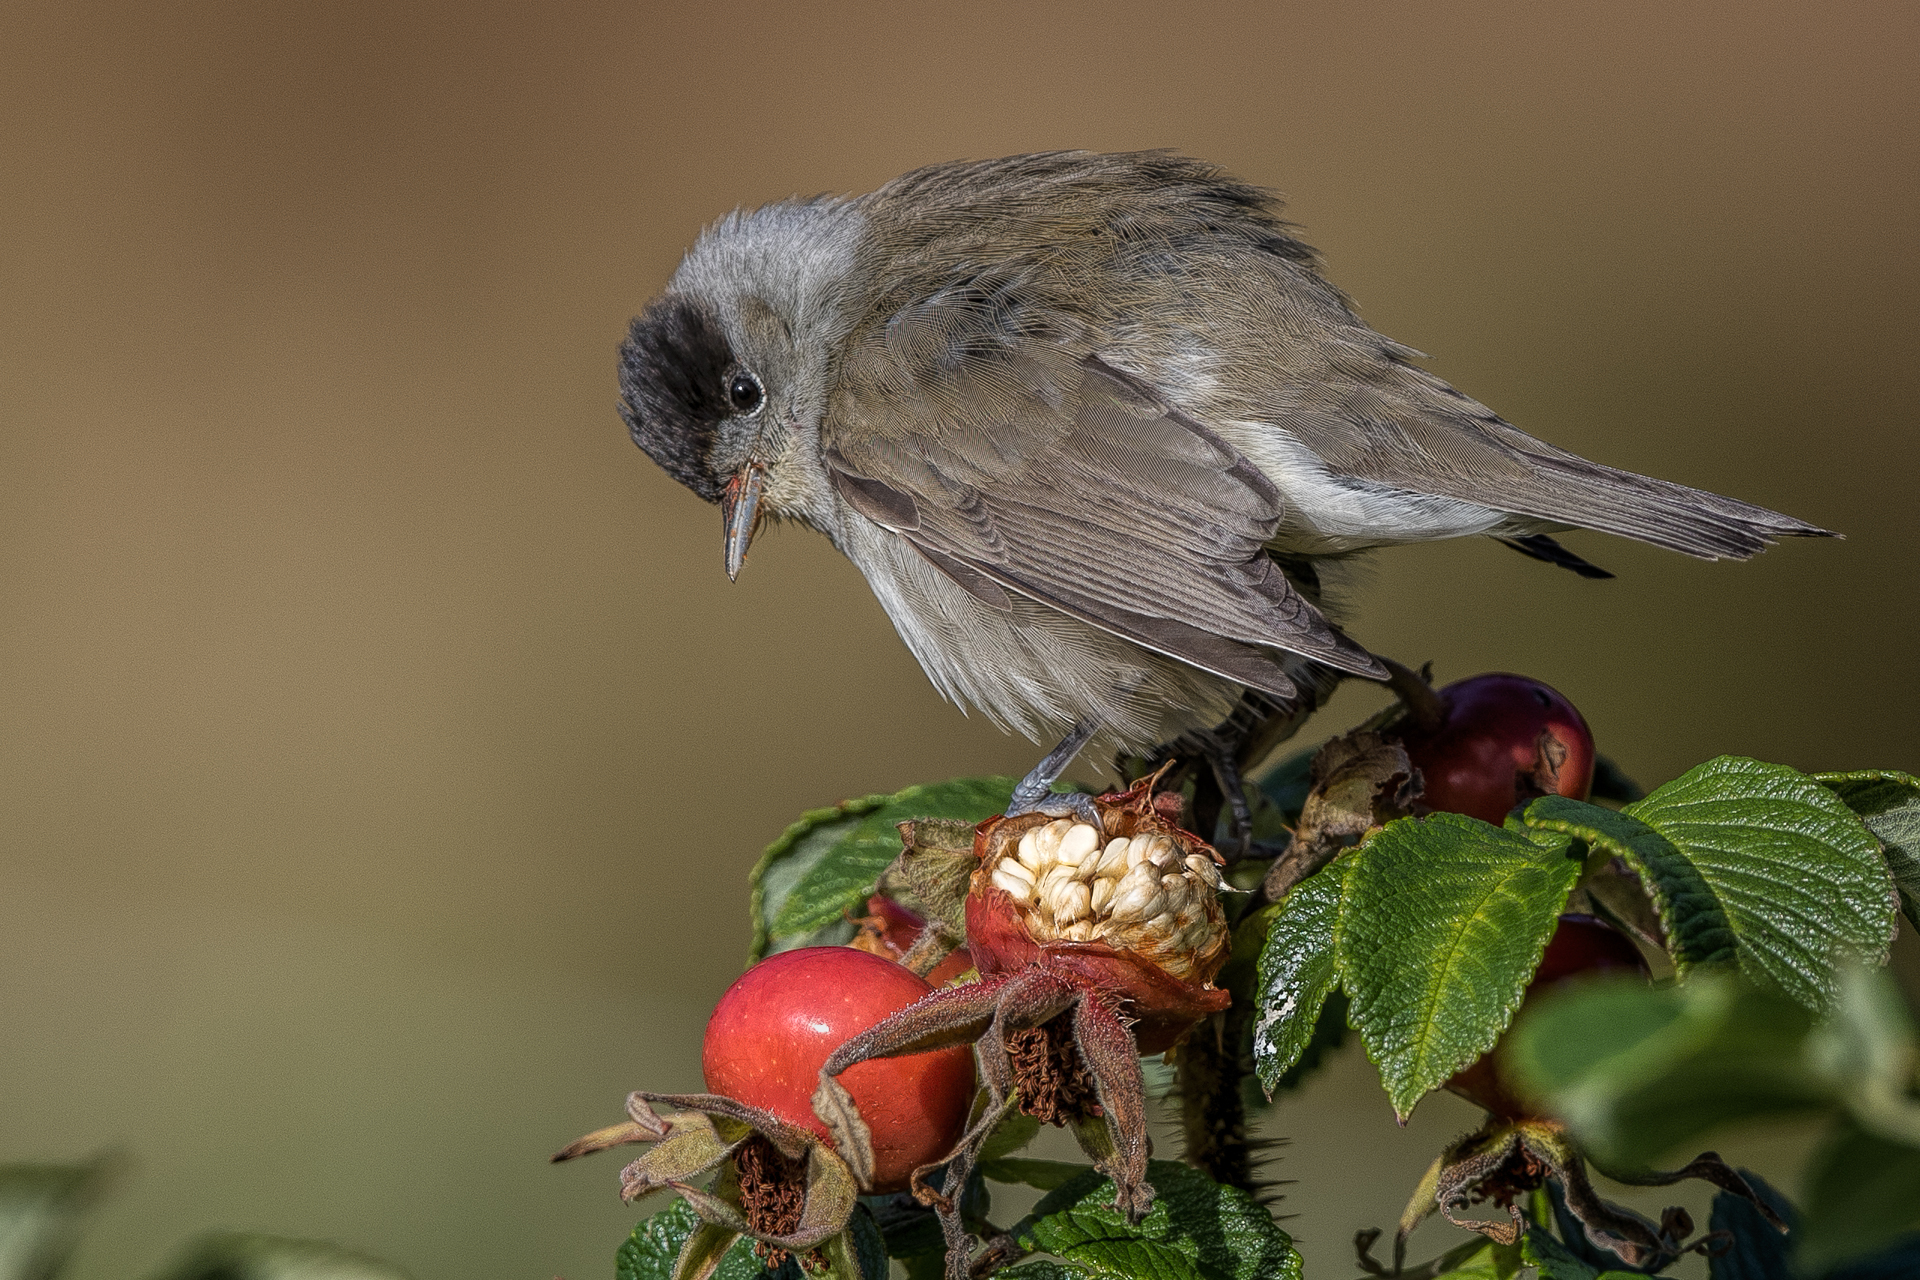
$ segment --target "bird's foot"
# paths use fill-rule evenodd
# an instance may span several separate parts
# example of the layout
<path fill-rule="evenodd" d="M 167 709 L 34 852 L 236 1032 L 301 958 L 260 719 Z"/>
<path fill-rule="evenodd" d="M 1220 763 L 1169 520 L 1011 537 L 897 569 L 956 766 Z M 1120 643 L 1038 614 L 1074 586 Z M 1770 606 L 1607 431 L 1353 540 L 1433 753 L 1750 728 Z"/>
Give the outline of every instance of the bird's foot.
<path fill-rule="evenodd" d="M 1081 722 L 1016 785 L 1006 811 L 1008 818 L 1037 812 L 1050 817 L 1072 817 L 1105 831 L 1090 796 L 1080 793 L 1053 793 L 1052 787 L 1073 759 L 1093 736 L 1099 726 L 1093 722 Z"/>

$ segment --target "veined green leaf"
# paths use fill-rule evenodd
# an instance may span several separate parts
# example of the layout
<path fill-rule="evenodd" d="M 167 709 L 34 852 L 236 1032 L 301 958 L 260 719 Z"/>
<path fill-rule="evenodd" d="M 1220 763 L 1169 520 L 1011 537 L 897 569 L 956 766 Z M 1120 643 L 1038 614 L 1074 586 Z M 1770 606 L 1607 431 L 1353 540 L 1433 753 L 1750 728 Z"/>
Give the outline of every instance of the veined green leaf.
<path fill-rule="evenodd" d="M 1810 1008 L 1826 1009 L 1834 997 L 1833 962 L 1849 953 L 1866 962 L 1883 961 L 1893 935 L 1896 896 L 1877 840 L 1832 789 L 1787 767 L 1729 755 L 1702 764 L 1622 811 L 1665 837 L 1696 868 L 1723 907 L 1737 943 L 1740 969 L 1754 982 L 1780 990 Z"/>
<path fill-rule="evenodd" d="M 1920 777 L 1899 771 L 1871 770 L 1813 775 L 1816 780 L 1832 789 L 1880 840 L 1888 865 L 1899 892 L 1904 913 L 1915 928 L 1920 928 Z"/>
<path fill-rule="evenodd" d="M 1735 936 L 1725 910 L 1701 873 L 1664 835 L 1631 815 L 1559 796 L 1549 796 L 1532 801 L 1521 817 L 1527 827 L 1571 835 L 1622 859 L 1638 876 L 1654 906 L 1678 975 L 1684 977 L 1697 968 L 1733 962 L 1736 958 Z"/>
<path fill-rule="evenodd" d="M 1530 1227 L 1520 1244 L 1524 1261 L 1537 1268 L 1539 1280 L 1597 1280 L 1599 1271 L 1577 1257 L 1550 1234 L 1538 1226 Z"/>
<path fill-rule="evenodd" d="M 1349 1021 L 1360 1033 L 1398 1115 L 1405 1118 L 1420 1098 L 1493 1047 L 1517 1008 L 1582 867 L 1569 853 L 1570 837 L 1537 831 L 1534 838 L 1460 815 L 1440 813 L 1392 822 L 1371 836 L 1354 855 L 1345 881 L 1336 952 L 1339 979 L 1351 1002 Z"/>
<path fill-rule="evenodd" d="M 1059 1258 L 1074 1274 L 1094 1280 L 1299 1280 L 1301 1265 L 1290 1239 L 1265 1208 L 1244 1191 L 1218 1184 L 1199 1171 L 1172 1162 L 1152 1161 L 1147 1177 L 1157 1194 L 1152 1210 L 1140 1224 L 1131 1226 L 1112 1206 L 1113 1183 L 1097 1174 L 1085 1174 L 1046 1196 L 1012 1232 L 1023 1247 Z"/>
<path fill-rule="evenodd" d="M 752 935 L 749 963 L 757 962 L 773 951 L 786 948 L 777 945 L 771 927 L 798 881 L 858 825 L 859 818 L 887 803 L 888 795 L 871 795 L 802 814 L 762 854 L 749 876 Z M 792 946 L 792 939 L 782 938 L 776 941 Z"/>
<path fill-rule="evenodd" d="M 1336 962 L 1339 925 L 1347 873 L 1354 859 L 1343 856 L 1294 888 L 1268 927 L 1254 988 L 1257 1003 L 1253 1035 L 1256 1069 L 1263 1088 L 1270 1094 L 1284 1074 L 1300 1059 L 1312 1039 L 1322 1007 L 1338 983 Z"/>
<path fill-rule="evenodd" d="M 671 1205 L 639 1223 L 616 1253 L 616 1280 L 670 1280 L 676 1259 L 689 1236 L 704 1224 L 685 1201 L 676 1200 Z M 756 1280 L 765 1273 L 761 1261 L 754 1253 L 751 1240 L 742 1240 L 729 1249 L 715 1274 L 714 1280 Z"/>
<path fill-rule="evenodd" d="M 777 947 L 783 938 L 806 935 L 841 920 L 849 910 L 860 911 L 878 879 L 902 849 L 897 823 L 913 818 L 954 818 L 978 821 L 1003 811 L 1011 797 L 1013 779 L 993 777 L 958 779 L 944 783 L 913 786 L 885 798 L 871 797 L 853 803 L 862 807 L 857 819 L 843 827 L 835 822 L 817 834 L 811 830 L 804 835 L 811 856 L 774 909 L 763 908 L 772 945 Z M 769 850 L 763 883 L 778 862 Z"/>
<path fill-rule="evenodd" d="M 1035 1259 L 993 1273 L 1004 1280 L 1091 1280 L 1090 1273 L 1049 1259 Z"/>

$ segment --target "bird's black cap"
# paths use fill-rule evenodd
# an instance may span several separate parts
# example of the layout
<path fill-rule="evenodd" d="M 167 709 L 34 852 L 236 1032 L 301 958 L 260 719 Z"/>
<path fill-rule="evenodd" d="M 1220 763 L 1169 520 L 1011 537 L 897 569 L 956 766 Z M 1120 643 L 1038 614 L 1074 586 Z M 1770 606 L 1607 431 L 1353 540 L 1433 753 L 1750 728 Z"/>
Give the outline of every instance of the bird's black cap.
<path fill-rule="evenodd" d="M 733 413 L 726 398 L 726 377 L 737 361 L 715 313 L 692 298 L 670 294 L 655 300 L 633 322 L 619 353 L 621 414 L 635 443 L 674 478 L 711 503 L 720 500 L 726 480 L 710 460 L 719 425 Z"/>

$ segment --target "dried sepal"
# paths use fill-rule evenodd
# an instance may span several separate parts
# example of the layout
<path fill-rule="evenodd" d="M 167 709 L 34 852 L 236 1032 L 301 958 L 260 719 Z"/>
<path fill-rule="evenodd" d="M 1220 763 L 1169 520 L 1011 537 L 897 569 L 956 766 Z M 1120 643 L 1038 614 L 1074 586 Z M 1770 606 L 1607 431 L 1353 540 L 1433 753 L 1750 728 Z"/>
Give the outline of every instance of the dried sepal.
<path fill-rule="evenodd" d="M 859 1185 L 871 1186 L 873 1182 L 874 1158 L 871 1130 L 862 1118 L 850 1093 L 838 1080 L 824 1074 L 812 1098 L 812 1108 L 829 1130 L 834 1144 Z"/>
<path fill-rule="evenodd" d="M 1116 1189 L 1115 1207 L 1134 1223 L 1141 1221 L 1150 1209 L 1155 1195 L 1146 1177 L 1151 1145 L 1147 1130 L 1144 1077 L 1131 1034 L 1112 1007 L 1095 992 L 1082 992 L 1074 1011 L 1074 1041 L 1098 1089 L 1100 1126 L 1107 1136 L 1100 1156 L 1089 1150 L 1097 1169 L 1113 1179 Z M 1083 1130 L 1092 1126 L 1086 1120 L 1073 1129 L 1087 1150 Z"/>
<path fill-rule="evenodd" d="M 1490 1120 L 1484 1128 L 1451 1144 L 1422 1186 L 1431 1185 L 1432 1204 L 1450 1221 L 1508 1246 L 1526 1229 L 1519 1201 L 1551 1180 L 1559 1185 L 1566 1205 L 1594 1247 L 1610 1251 L 1634 1268 L 1656 1269 L 1705 1241 L 1686 1242 L 1694 1227 L 1684 1210 L 1668 1209 L 1657 1223 L 1598 1196 L 1587 1174 L 1587 1162 L 1558 1121 L 1525 1119 L 1517 1121 Z M 1634 1185 L 1665 1186 L 1689 1178 L 1701 1179 L 1749 1200 L 1780 1231 L 1786 1226 L 1738 1173 L 1709 1151 L 1675 1172 L 1632 1172 L 1625 1178 L 1607 1175 Z M 1396 1262 L 1411 1228 L 1421 1217 L 1418 1192 L 1403 1218 L 1396 1248 Z M 1505 1211 L 1505 1219 L 1468 1216 L 1471 1206 L 1490 1201 Z"/>
<path fill-rule="evenodd" d="M 842 1044 L 823 1065 L 813 1101 L 814 1110 L 833 1136 L 836 1146 L 863 1185 L 870 1185 L 874 1160 L 870 1133 L 850 1095 L 835 1077 L 854 1065 L 870 1059 L 902 1056 L 974 1042 L 986 1031 L 994 1018 L 997 996 L 1003 981 L 985 981 L 937 990 Z"/>
<path fill-rule="evenodd" d="M 703 1220 L 778 1249 L 804 1255 L 846 1229 L 857 1203 L 858 1189 L 846 1164 L 825 1144 L 816 1142 L 805 1158 L 804 1196 L 796 1224 L 791 1230 L 766 1230 L 741 1203 L 749 1191 L 738 1174 L 706 1190 L 681 1181 L 672 1185 Z"/>
<path fill-rule="evenodd" d="M 706 1117 L 725 1140 L 733 1144 L 745 1138 L 750 1131 L 764 1135 L 787 1159 L 803 1159 L 819 1138 L 810 1131 L 783 1121 L 770 1112 L 722 1095 L 712 1094 L 667 1094 L 644 1092 L 633 1095 L 651 1103 L 661 1103 L 680 1111 L 697 1113 Z"/>
<path fill-rule="evenodd" d="M 1421 791 L 1418 773 L 1398 739 L 1362 728 L 1328 742 L 1315 754 L 1310 767 L 1311 787 L 1289 846 L 1274 862 L 1261 889 L 1268 901 L 1281 901 L 1294 885 L 1307 878 L 1374 828 L 1411 813 Z"/>
<path fill-rule="evenodd" d="M 654 1112 L 642 1093 L 632 1092 L 626 1100 L 627 1121 L 591 1132 L 569 1144 L 550 1158 L 551 1162 L 557 1163 L 621 1145 L 643 1142 L 656 1142 L 666 1137 L 672 1128 L 671 1123 Z"/>
<path fill-rule="evenodd" d="M 1016 1108 L 1069 1126 L 1100 1170 L 1115 1180 L 1115 1207 L 1137 1222 L 1151 1206 L 1153 1193 L 1144 1176 L 1151 1147 L 1146 1125 L 1144 1084 L 1132 1033 L 1110 1003 L 1090 987 L 1036 964 L 1016 973 L 935 992 L 843 1045 L 825 1064 L 814 1107 L 843 1151 L 858 1151 L 862 1126 L 849 1122 L 852 1101 L 831 1077 L 861 1061 L 974 1041 L 986 1096 L 966 1134 L 946 1160 L 916 1170 L 911 1184 L 915 1197 L 938 1212 L 948 1247 L 948 1275 L 957 1280 L 967 1275 L 970 1245 L 957 1200 L 986 1142 Z M 1016 1046 L 1035 1031 L 1065 1035 L 1072 1050 L 1060 1076 L 1026 1071 Z"/>
<path fill-rule="evenodd" d="M 684 1244 L 675 1266 L 674 1280 L 701 1280 L 711 1274 L 734 1241 L 743 1236 L 756 1240 L 762 1256 L 776 1266 L 787 1251 L 807 1255 L 848 1229 L 860 1189 L 852 1169 L 825 1139 L 759 1109 L 721 1095 L 634 1092 L 628 1099 L 629 1122 L 588 1134 L 555 1156 L 556 1161 L 634 1141 L 653 1141 L 653 1148 L 621 1170 L 622 1199 L 630 1202 L 663 1189 L 677 1192 L 706 1224 Z M 652 1110 L 655 1102 L 675 1109 L 664 1119 Z M 705 1189 L 694 1181 L 710 1173 L 716 1174 Z"/>
<path fill-rule="evenodd" d="M 957 819 L 922 819 L 898 823 L 904 849 L 882 877 L 882 883 L 900 883 L 928 919 L 946 924 L 958 941 L 964 941 L 965 903 L 971 875 L 978 863 L 974 856 L 975 824 Z"/>
<path fill-rule="evenodd" d="M 744 1133 L 729 1142 L 716 1133 L 713 1122 L 703 1115 L 692 1113 L 676 1121 L 671 1132 L 645 1155 L 629 1163 L 620 1173 L 622 1199 L 630 1203 L 680 1182 L 703 1175 L 726 1159 L 748 1135 Z"/>

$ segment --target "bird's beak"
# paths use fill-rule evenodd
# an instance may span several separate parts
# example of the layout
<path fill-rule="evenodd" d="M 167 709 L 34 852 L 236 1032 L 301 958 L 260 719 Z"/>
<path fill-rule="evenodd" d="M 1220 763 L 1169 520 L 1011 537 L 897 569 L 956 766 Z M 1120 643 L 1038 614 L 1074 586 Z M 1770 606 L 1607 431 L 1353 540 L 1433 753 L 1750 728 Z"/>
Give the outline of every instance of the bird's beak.
<path fill-rule="evenodd" d="M 727 482 L 721 502 L 725 535 L 725 563 L 729 580 L 736 580 L 757 527 L 764 470 L 759 464 L 749 464 Z"/>

